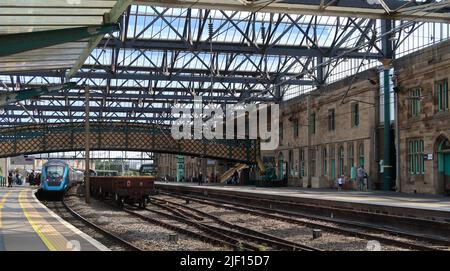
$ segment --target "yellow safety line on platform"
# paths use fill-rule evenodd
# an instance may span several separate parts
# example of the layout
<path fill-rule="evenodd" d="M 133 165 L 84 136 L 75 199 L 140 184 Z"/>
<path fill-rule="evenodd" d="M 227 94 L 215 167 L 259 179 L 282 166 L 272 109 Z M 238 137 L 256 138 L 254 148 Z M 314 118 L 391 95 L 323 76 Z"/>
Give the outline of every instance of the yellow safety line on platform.
<path fill-rule="evenodd" d="M 33 207 L 28 201 L 24 202 L 25 199 L 26 201 L 25 194 L 30 191 L 25 190 L 20 192 L 19 197 L 19 202 L 25 216 L 32 227 L 50 251 L 63 250 L 67 250 L 67 241 L 62 235 L 58 233 L 56 229 L 47 222 Z M 29 212 L 28 213 L 27 209 L 32 211 Z"/>
<path fill-rule="evenodd" d="M 0 203 L 0 229 L 1 229 L 3 225 L 2 224 L 2 209 L 8 197 L 11 193 L 13 191 L 8 191 L 10 192 L 6 193 L 6 195 L 4 195 Z"/>
<path fill-rule="evenodd" d="M 7 195 L 4 195 L 0 203 L 0 209 L 2 209 L 4 204 L 6 201 L 8 197 L 11 193 L 13 191 L 9 191 L 9 192 L 5 194 Z"/>

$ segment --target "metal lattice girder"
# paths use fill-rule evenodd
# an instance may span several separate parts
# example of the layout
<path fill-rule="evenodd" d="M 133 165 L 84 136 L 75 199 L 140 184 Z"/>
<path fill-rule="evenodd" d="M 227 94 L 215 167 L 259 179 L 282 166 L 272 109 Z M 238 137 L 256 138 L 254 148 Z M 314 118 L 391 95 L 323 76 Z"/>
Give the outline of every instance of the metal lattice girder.
<path fill-rule="evenodd" d="M 167 121 L 171 121 L 176 120 L 176 118 L 170 117 L 152 117 L 138 116 L 134 117 L 126 116 L 121 117 L 119 116 L 107 116 L 99 119 L 101 120 L 105 120 L 117 122 L 121 121 L 128 122 L 132 121 L 138 123 L 164 123 Z M 44 122 L 41 123 L 54 123 L 58 122 L 62 123 L 62 122 L 66 123 L 71 122 L 81 121 L 85 120 L 85 116 L 68 116 L 46 115 L 35 116 Z M 30 118 L 27 114 L 9 114 L 8 116 L 12 121 L 8 123 L 2 123 L 0 120 L 0 126 L 20 126 L 24 124 L 22 120 L 26 120 Z"/>
<path fill-rule="evenodd" d="M 102 72 L 91 72 L 79 71 L 72 76 L 75 78 L 90 79 L 113 79 L 136 80 L 172 81 L 191 82 L 202 82 L 207 83 L 211 82 L 211 77 L 206 75 L 198 75 L 180 74 L 176 75 L 156 73 L 143 73 L 139 72 L 133 73 L 126 73 L 114 74 Z M 254 73 L 253 76 L 214 76 L 214 82 L 231 83 L 252 84 L 256 83 L 261 84 L 271 84 L 275 83 L 275 79 L 260 78 L 258 73 Z M 51 71 L 39 71 L 35 72 L 8 73 L 9 75 L 30 76 L 53 77 L 60 77 L 60 73 Z M 289 81 L 289 85 L 314 85 L 315 81 L 309 80 L 294 79 Z"/>
<path fill-rule="evenodd" d="M 0 35 L 0 57 L 37 49 L 70 42 L 98 35 L 102 35 L 116 31 L 120 28 L 118 24 L 108 24 L 95 27 L 81 27 L 65 29 L 41 31 L 26 33 L 17 33 Z"/>
<path fill-rule="evenodd" d="M 89 41 L 87 48 L 83 52 L 78 60 L 74 65 L 68 72 L 66 75 L 66 80 L 72 77 L 75 72 L 79 70 L 91 53 L 92 51 L 98 44 L 103 37 L 103 35 L 99 35 L 92 37 Z M 117 1 L 110 11 L 109 13 L 104 14 L 104 21 L 107 23 L 115 23 L 132 2 L 132 0 L 117 0 Z"/>
<path fill-rule="evenodd" d="M 23 90 L 16 92 L 0 93 L 0 108 L 6 105 L 11 104 L 16 102 L 38 97 L 42 95 L 49 94 L 57 91 L 62 90 L 73 88 L 76 86 L 76 83 L 70 82 L 71 83 L 66 83 L 62 85 L 50 86 L 43 86 L 35 88 Z"/>
<path fill-rule="evenodd" d="M 348 50 L 346 49 L 327 47 L 315 48 L 309 48 L 306 46 L 295 46 L 278 44 L 269 46 L 262 44 L 256 44 L 256 46 L 248 46 L 247 44 L 216 42 L 211 43 L 206 41 L 198 42 L 194 44 L 190 44 L 180 40 L 160 40 L 128 39 L 123 42 L 119 40 L 109 41 L 104 39 L 99 43 L 99 47 L 104 48 L 119 48 L 143 50 L 166 50 L 185 51 L 210 52 L 212 46 L 212 51 L 218 53 L 249 54 L 277 55 L 282 56 L 294 56 L 317 57 L 333 57 L 339 55 Z M 349 52 L 346 57 L 351 58 L 356 58 L 379 59 L 382 55 L 378 53 Z"/>
<path fill-rule="evenodd" d="M 405 0 L 385 0 L 381 1 L 363 0 L 358 1 L 352 0 L 326 0 L 322 1 L 316 0 L 288 0 L 278 1 L 256 0 L 241 0 L 237 1 L 227 0 L 139 0 L 134 2 L 139 5 L 175 7 L 182 7 L 186 8 L 191 7 L 207 9 L 235 10 L 252 12 L 256 11 L 280 13 L 301 14 L 329 16 L 352 17 L 379 19 L 406 20 L 411 20 L 441 22 L 450 22 L 450 16 L 447 1 L 441 1 L 445 3 L 407 1 Z M 382 2 L 386 3 L 383 7 Z M 436 8 L 441 10 L 435 11 Z"/>
<path fill-rule="evenodd" d="M 247 163 L 256 163 L 256 158 L 259 154 L 259 142 L 255 140 L 194 140 L 188 139 L 176 140 L 171 137 L 170 127 L 157 125 L 102 122 L 94 122 L 90 124 L 91 151 L 104 150 L 154 152 L 171 153 L 215 159 L 219 159 Z M 84 123 L 47 124 L 22 126 L 0 129 L 0 157 L 8 157 L 20 155 L 84 150 L 85 146 Z"/>

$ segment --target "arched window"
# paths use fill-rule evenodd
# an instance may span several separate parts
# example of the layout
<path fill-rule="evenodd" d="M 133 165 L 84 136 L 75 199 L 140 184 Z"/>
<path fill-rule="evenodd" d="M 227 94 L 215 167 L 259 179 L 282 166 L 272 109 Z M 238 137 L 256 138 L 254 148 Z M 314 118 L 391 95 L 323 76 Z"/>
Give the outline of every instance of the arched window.
<path fill-rule="evenodd" d="M 358 149 L 359 162 L 359 166 L 363 167 L 364 169 L 365 165 L 364 150 L 364 144 L 362 143 L 360 143 Z"/>
<path fill-rule="evenodd" d="M 300 168 L 299 171 L 299 177 L 304 177 L 305 175 L 305 157 L 304 148 L 300 148 L 299 153 Z"/>
<path fill-rule="evenodd" d="M 345 175 L 344 174 L 344 148 L 345 147 L 341 146 L 339 148 L 339 176 Z"/>
<path fill-rule="evenodd" d="M 354 147 L 353 143 L 350 143 L 348 146 L 348 170 L 350 171 L 353 166 L 354 168 Z"/>
<path fill-rule="evenodd" d="M 323 163 L 323 176 L 327 176 L 327 157 L 328 159 L 327 154 L 327 147 L 325 147 L 327 146 L 323 147 L 322 153 Z"/>
<path fill-rule="evenodd" d="M 316 177 L 316 150 L 315 148 L 311 148 L 310 151 L 310 159 L 311 163 L 310 170 L 310 176 L 314 177 L 315 175 Z"/>
<path fill-rule="evenodd" d="M 285 161 L 284 156 L 282 152 L 280 152 L 278 159 L 279 170 L 279 174 L 280 178 L 284 178 L 286 168 L 285 167 Z"/>
<path fill-rule="evenodd" d="M 333 180 L 336 178 L 336 174 L 335 169 L 336 171 L 335 158 L 335 150 L 334 146 L 330 146 L 330 156 L 329 154 L 330 160 L 330 167 L 331 173 L 330 171 L 331 176 L 331 180 L 332 178 Z"/>

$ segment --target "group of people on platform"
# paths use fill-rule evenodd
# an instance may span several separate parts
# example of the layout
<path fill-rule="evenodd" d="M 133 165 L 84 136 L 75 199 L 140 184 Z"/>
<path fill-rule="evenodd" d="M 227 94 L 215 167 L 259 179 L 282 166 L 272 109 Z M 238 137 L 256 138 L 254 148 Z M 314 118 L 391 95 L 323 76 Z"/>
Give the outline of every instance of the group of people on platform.
<path fill-rule="evenodd" d="M 202 185 L 204 183 L 217 183 L 218 181 L 218 177 L 215 173 L 214 175 L 213 173 L 206 177 L 205 178 L 201 172 L 196 176 L 194 176 L 186 178 L 183 175 L 180 179 L 179 182 L 186 182 L 197 183 L 200 185 Z M 167 175 L 161 179 L 166 182 L 175 182 L 176 180 L 176 178 Z"/>
<path fill-rule="evenodd" d="M 28 175 L 27 178 L 28 183 L 33 186 L 34 185 L 40 186 L 40 182 L 41 174 L 39 173 L 35 173 L 33 169 Z"/>
<path fill-rule="evenodd" d="M 20 175 L 18 171 L 14 172 L 10 171 L 7 178 L 7 187 L 12 187 L 13 184 L 16 184 L 21 185 L 22 183 L 22 181 Z"/>
<path fill-rule="evenodd" d="M 368 189 L 368 175 L 364 168 L 361 166 L 357 167 L 359 168 L 352 168 L 351 175 L 351 177 L 348 181 L 345 177 L 345 175 L 341 175 L 336 181 L 338 190 L 342 190 L 344 186 L 345 182 L 351 181 L 349 182 L 356 181 L 358 191 L 367 191 Z"/>
<path fill-rule="evenodd" d="M 5 183 L 1 183 L 0 185 L 3 186 L 11 187 L 14 185 L 12 184 L 19 185 L 23 185 L 23 176 L 19 173 L 18 169 L 14 171 L 9 171 L 7 178 Z M 35 171 L 31 169 L 31 172 L 27 174 L 26 179 L 26 180 L 31 186 L 35 185 L 39 186 L 40 184 L 41 173 L 35 173 Z"/>

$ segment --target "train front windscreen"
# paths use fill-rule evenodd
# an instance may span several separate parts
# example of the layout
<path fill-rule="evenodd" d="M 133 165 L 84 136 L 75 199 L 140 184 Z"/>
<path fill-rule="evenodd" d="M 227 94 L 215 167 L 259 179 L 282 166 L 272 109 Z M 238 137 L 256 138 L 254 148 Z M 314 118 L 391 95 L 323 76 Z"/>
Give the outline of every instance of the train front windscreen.
<path fill-rule="evenodd" d="M 47 181 L 62 181 L 63 179 L 65 167 L 63 166 L 53 165 L 51 165 L 46 167 L 46 173 Z"/>

